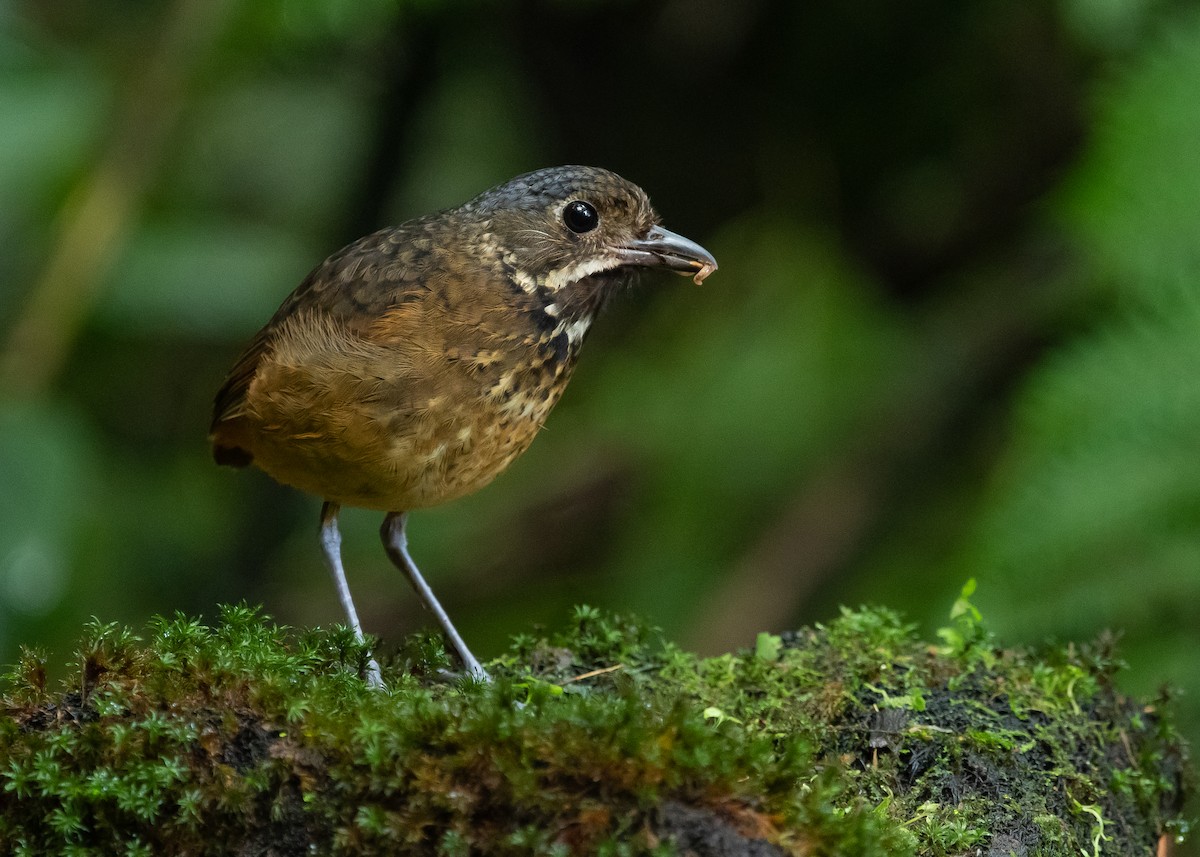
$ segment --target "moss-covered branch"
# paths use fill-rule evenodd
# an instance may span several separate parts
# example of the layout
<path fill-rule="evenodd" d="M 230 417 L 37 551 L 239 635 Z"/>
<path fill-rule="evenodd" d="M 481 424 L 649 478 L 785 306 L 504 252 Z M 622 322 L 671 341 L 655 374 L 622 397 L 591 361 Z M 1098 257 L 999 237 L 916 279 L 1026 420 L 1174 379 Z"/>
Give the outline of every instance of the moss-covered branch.
<path fill-rule="evenodd" d="M 550 637 L 523 636 L 491 669 L 499 681 L 488 687 L 446 679 L 446 659 L 436 638 L 413 637 L 386 668 L 389 690 L 371 692 L 360 678 L 367 656 L 344 631 L 291 632 L 244 608 L 227 608 L 214 628 L 183 617 L 153 621 L 140 638 L 121 626 L 94 624 L 81 645 L 76 670 L 60 691 L 47 687 L 44 663 L 29 653 L 8 678 L 0 723 L 0 853 L 22 855 L 581 854 L 812 855 L 1151 855 L 1162 835 L 1175 836 L 1185 763 L 1182 745 L 1158 707 L 1122 699 L 1111 683 L 1116 663 L 1106 642 L 1034 653 L 996 648 L 964 600 L 938 648 L 921 642 L 894 614 L 881 610 L 848 611 L 832 623 L 781 637 L 762 635 L 755 650 L 705 660 L 677 649 L 636 624 L 580 607 L 569 630 Z"/>

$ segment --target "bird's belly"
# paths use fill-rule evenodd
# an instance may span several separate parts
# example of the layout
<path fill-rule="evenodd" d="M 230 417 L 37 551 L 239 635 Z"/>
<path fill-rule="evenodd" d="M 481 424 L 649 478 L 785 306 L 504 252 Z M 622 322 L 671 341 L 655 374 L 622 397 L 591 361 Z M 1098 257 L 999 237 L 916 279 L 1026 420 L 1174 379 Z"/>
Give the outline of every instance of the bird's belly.
<path fill-rule="evenodd" d="M 562 390 L 546 387 L 525 392 L 505 391 L 467 403 L 446 401 L 447 397 L 436 397 L 415 407 L 390 408 L 384 401 L 275 401 L 255 409 L 254 463 L 275 480 L 344 505 L 387 511 L 407 511 L 439 504 L 472 493 L 487 484 L 528 448 Z"/>

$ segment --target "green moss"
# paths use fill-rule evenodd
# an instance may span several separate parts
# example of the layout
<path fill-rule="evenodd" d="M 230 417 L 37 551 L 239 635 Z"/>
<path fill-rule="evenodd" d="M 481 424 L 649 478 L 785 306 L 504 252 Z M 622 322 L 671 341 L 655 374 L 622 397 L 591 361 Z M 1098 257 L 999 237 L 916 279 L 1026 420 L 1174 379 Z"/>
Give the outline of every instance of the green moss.
<path fill-rule="evenodd" d="M 388 691 L 370 691 L 361 679 L 368 655 L 345 630 L 293 632 L 244 607 L 227 608 L 212 628 L 182 616 L 153 621 L 140 637 L 123 627 L 94 623 L 85 631 L 74 670 L 61 689 L 48 688 L 44 658 L 28 652 L 6 678 L 0 730 L 0 852 L 20 855 L 99 854 L 646 854 L 955 855 L 983 848 L 1000 854 L 1150 854 L 1160 834 L 1175 831 L 1185 760 L 1180 742 L 1158 706 L 1126 701 L 1112 686 L 1116 662 L 1106 641 L 1036 653 L 998 649 L 988 637 L 965 592 L 939 647 L 923 644 L 900 618 L 886 610 L 845 611 L 835 622 L 781 636 L 761 635 L 754 649 L 704 660 L 663 642 L 644 625 L 579 607 L 569 628 L 550 636 L 523 636 L 490 668 L 498 681 L 487 687 L 444 677 L 450 664 L 436 636 L 413 636 L 385 665 Z"/>

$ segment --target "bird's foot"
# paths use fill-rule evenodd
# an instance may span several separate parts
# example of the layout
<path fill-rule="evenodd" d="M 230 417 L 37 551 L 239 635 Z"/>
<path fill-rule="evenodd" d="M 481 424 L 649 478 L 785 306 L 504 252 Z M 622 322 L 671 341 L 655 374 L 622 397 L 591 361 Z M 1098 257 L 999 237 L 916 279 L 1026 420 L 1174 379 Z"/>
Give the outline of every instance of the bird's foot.
<path fill-rule="evenodd" d="M 376 690 L 381 690 L 387 688 L 382 678 L 380 666 L 373 657 L 368 660 L 365 679 L 369 687 Z"/>
<path fill-rule="evenodd" d="M 449 683 L 461 681 L 465 679 L 480 684 L 490 684 L 494 681 L 491 676 L 483 667 L 476 663 L 473 669 L 469 667 L 463 670 L 457 670 L 441 668 L 436 671 L 437 677 Z"/>

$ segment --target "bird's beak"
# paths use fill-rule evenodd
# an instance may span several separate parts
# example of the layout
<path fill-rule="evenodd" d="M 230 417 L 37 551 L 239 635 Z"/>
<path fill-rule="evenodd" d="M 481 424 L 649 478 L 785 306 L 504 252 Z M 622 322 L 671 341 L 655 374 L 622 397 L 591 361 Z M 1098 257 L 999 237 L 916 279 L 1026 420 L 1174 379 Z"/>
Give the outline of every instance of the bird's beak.
<path fill-rule="evenodd" d="M 699 284 L 719 267 L 716 260 L 708 251 L 698 244 L 682 236 L 656 225 L 642 238 L 631 241 L 619 248 L 618 252 L 624 264 L 653 268 L 662 268 L 684 274 L 692 275 L 695 283 Z"/>

